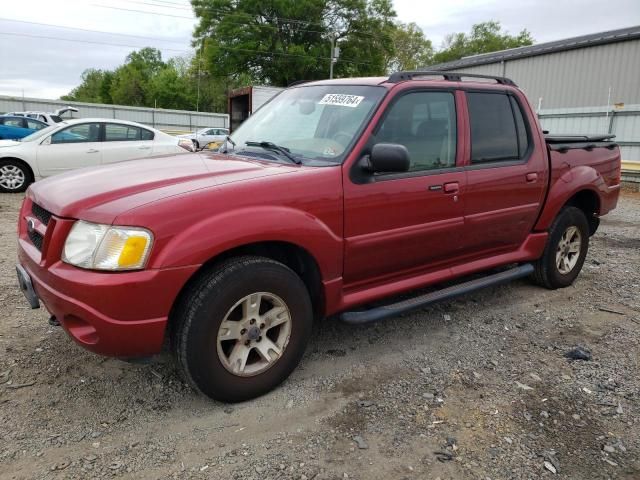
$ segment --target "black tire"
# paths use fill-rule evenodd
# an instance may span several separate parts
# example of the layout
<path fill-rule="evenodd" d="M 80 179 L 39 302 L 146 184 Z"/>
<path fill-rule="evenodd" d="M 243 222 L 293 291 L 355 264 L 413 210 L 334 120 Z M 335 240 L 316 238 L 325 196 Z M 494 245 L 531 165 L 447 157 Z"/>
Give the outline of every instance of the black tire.
<path fill-rule="evenodd" d="M 27 166 L 20 161 L 12 159 L 0 160 L 0 192 L 5 193 L 15 193 L 24 192 L 33 181 L 33 178 L 31 172 Z M 4 176 L 11 176 L 5 179 Z"/>
<path fill-rule="evenodd" d="M 285 380 L 300 362 L 311 334 L 313 312 L 310 297 L 305 285 L 297 274 L 283 264 L 264 257 L 244 256 L 227 260 L 202 274 L 187 290 L 174 310 L 172 317 L 175 327 L 172 333 L 172 343 L 182 374 L 191 385 L 204 394 L 214 399 L 229 402 L 239 402 L 259 396 L 271 390 Z M 291 328 L 288 340 L 278 360 L 264 371 L 251 376 L 238 376 L 225 367 L 217 352 L 218 332 L 226 315 L 238 301 L 255 292 L 270 292 L 281 298 L 290 312 Z"/>
<path fill-rule="evenodd" d="M 194 147 L 196 151 L 200 150 L 200 145 L 198 141 L 197 140 L 193 140 Z"/>
<path fill-rule="evenodd" d="M 580 272 L 586 257 L 588 249 L 590 228 L 588 221 L 583 211 L 575 207 L 570 206 L 562 209 L 554 221 L 550 229 L 548 240 L 541 258 L 534 263 L 535 268 L 533 278 L 536 283 L 549 289 L 563 288 L 572 284 Z M 576 227 L 581 235 L 580 250 L 575 264 L 570 271 L 564 273 L 560 271 L 556 262 L 556 254 L 563 235 L 571 227 Z"/>

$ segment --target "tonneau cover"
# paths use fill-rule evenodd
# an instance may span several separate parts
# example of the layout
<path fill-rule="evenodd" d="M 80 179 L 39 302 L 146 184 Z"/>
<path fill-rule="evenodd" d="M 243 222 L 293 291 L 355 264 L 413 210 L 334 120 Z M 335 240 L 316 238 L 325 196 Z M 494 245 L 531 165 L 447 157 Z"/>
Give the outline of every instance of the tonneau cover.
<path fill-rule="evenodd" d="M 545 141 L 550 144 L 565 143 L 574 143 L 597 142 L 601 142 L 608 141 L 616 137 L 612 134 L 598 135 L 550 135 L 546 134 L 545 137 Z"/>

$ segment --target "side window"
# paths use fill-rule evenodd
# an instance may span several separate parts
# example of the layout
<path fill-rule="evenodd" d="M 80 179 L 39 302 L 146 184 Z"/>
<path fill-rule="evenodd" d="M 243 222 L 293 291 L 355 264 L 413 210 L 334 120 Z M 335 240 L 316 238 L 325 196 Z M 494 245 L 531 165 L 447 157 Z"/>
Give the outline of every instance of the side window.
<path fill-rule="evenodd" d="M 148 131 L 133 126 L 117 124 L 111 124 L 109 123 L 105 125 L 105 141 L 134 141 L 145 140 L 148 138 L 142 138 L 144 133 Z"/>
<path fill-rule="evenodd" d="M 24 128 L 22 127 L 24 127 L 22 119 L 5 119 L 3 123 L 7 126 Z"/>
<path fill-rule="evenodd" d="M 144 129 L 140 129 L 141 133 L 141 140 L 153 140 L 154 138 L 154 133 L 151 131 Z"/>
<path fill-rule="evenodd" d="M 474 165 L 488 162 L 516 160 L 520 158 L 519 139 L 514 116 L 509 96 L 501 93 L 478 93 L 468 92 L 467 97 L 470 118 L 471 136 L 471 160 Z"/>
<path fill-rule="evenodd" d="M 28 119 L 26 120 L 27 126 L 27 128 L 35 130 L 39 130 L 48 126 L 41 123 Z"/>
<path fill-rule="evenodd" d="M 455 167 L 457 135 L 456 130 L 456 115 L 454 95 L 450 92 L 415 92 L 404 95 L 390 107 L 382 122 L 378 127 L 375 137 L 377 143 L 394 143 L 404 145 L 410 153 L 410 171 L 430 170 Z"/>
<path fill-rule="evenodd" d="M 511 105 L 515 116 L 517 132 L 518 146 L 519 157 L 523 158 L 528 150 L 529 144 L 528 132 L 526 126 L 523 113 L 521 108 L 515 98 L 510 96 Z"/>
<path fill-rule="evenodd" d="M 75 143 L 98 142 L 100 141 L 100 123 L 87 123 L 71 126 L 52 135 L 51 140 L 51 144 L 68 143 Z"/>

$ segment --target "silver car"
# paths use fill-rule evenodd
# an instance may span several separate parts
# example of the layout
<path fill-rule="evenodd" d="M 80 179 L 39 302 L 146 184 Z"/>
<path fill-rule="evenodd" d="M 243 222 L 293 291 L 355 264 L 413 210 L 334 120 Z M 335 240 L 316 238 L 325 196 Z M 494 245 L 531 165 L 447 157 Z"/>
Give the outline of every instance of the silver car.
<path fill-rule="evenodd" d="M 229 130 L 225 128 L 213 127 L 207 127 L 190 134 L 179 135 L 179 138 L 188 139 L 192 141 L 196 149 L 204 149 L 209 143 L 216 142 L 223 142 L 229 134 Z"/>

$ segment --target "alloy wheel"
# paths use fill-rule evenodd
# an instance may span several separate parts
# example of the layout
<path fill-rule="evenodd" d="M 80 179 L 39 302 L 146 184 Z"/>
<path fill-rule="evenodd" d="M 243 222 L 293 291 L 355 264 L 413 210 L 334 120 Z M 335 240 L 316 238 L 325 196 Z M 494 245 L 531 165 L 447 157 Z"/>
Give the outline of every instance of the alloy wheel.
<path fill-rule="evenodd" d="M 217 339 L 217 353 L 222 364 L 229 372 L 235 375 L 245 377 L 257 375 L 265 371 L 276 363 L 281 357 L 289 341 L 292 326 L 291 315 L 287 306 L 281 298 L 274 294 L 266 292 L 256 292 L 242 298 L 228 311 L 219 328 Z"/>

